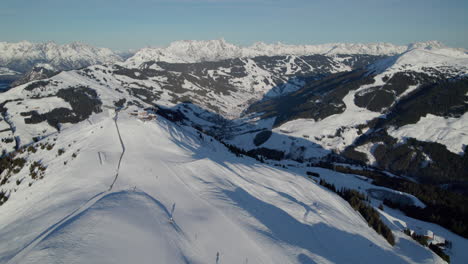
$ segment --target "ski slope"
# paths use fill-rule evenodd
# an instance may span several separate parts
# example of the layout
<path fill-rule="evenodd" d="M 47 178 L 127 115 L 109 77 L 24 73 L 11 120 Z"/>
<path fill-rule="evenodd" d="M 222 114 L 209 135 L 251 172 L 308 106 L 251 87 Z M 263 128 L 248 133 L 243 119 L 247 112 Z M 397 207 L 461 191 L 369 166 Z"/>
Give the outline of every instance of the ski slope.
<path fill-rule="evenodd" d="M 224 146 L 206 135 L 198 135 L 195 129 L 180 126 L 161 118 L 155 121 L 143 122 L 131 116 L 124 109 L 114 121 L 115 112 L 109 110 L 93 116 L 90 120 L 64 129 L 57 137 L 54 151 L 36 152 L 47 166 L 47 177 L 29 187 L 20 187 L 0 209 L 0 263 L 268 263 L 413 263 L 444 263 L 438 256 L 406 237 L 397 234 L 397 244 L 393 247 L 372 229 L 344 200 L 302 175 L 271 167 L 249 158 L 239 158 L 227 151 Z M 57 157 L 55 149 L 61 146 L 66 153 Z"/>

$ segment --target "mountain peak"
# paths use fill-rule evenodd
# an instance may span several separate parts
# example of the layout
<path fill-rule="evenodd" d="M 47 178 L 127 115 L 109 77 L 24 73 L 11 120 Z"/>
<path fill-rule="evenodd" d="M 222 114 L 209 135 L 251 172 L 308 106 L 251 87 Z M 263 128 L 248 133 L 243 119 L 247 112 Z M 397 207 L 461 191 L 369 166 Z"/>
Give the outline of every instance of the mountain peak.
<path fill-rule="evenodd" d="M 432 41 L 428 42 L 422 42 L 410 44 L 407 51 L 403 53 L 377 62 L 369 66 L 368 67 L 371 72 L 378 73 L 392 73 L 400 71 L 406 71 L 410 70 L 416 72 L 427 72 L 427 68 L 437 69 L 437 71 L 446 73 L 450 76 L 459 76 L 468 74 L 468 55 L 463 50 L 447 47 L 443 44 L 437 41 Z"/>
<path fill-rule="evenodd" d="M 448 47 L 446 46 L 442 43 L 442 42 L 434 40 L 430 40 L 432 41 L 420 42 L 418 42 L 412 43 L 408 45 L 408 50 L 417 49 L 427 49 L 431 50 L 432 49 L 439 49 Z"/>
<path fill-rule="evenodd" d="M 24 73 L 29 71 L 38 63 L 46 63 L 56 69 L 65 70 L 69 70 L 83 67 L 95 64 L 114 63 L 122 60 L 117 54 L 106 48 L 99 48 L 80 42 L 74 42 L 67 44 L 61 45 L 51 41 L 42 43 L 34 43 L 26 41 L 22 41 L 17 43 L 0 42 L 0 67 L 6 67 L 12 70 Z"/>

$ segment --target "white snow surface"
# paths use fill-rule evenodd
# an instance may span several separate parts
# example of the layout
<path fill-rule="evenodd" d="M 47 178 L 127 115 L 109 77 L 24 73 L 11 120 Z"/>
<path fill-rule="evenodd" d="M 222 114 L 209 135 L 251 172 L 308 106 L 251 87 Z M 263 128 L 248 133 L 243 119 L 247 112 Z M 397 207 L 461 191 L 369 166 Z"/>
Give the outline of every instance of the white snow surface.
<path fill-rule="evenodd" d="M 37 99 L 24 99 L 21 103 L 15 102 L 6 103 L 5 107 L 10 110 L 8 111 L 15 112 L 21 112 L 36 111 L 40 114 L 46 113 L 56 108 L 66 108 L 71 109 L 70 104 L 66 102 L 62 99 L 58 97 L 54 96 L 52 97 L 48 97 Z"/>
<path fill-rule="evenodd" d="M 326 149 L 340 151 L 350 144 L 359 136 L 357 126 L 361 124 L 365 124 L 370 120 L 381 115 L 380 113 L 371 111 L 364 108 L 359 107 L 354 104 L 354 96 L 359 89 L 351 91 L 343 98 L 346 108 L 344 112 L 340 114 L 332 115 L 321 120 L 316 121 L 312 119 L 297 119 L 286 123 L 274 129 L 275 132 L 289 135 L 297 137 L 304 137 L 313 142 L 319 144 Z M 336 131 L 341 128 L 343 128 L 342 136 L 335 136 Z"/>
<path fill-rule="evenodd" d="M 20 102 L 7 102 L 4 107 L 8 110 L 6 117 L 15 129 L 13 135 L 19 139 L 22 145 L 26 145 L 33 142 L 33 138 L 40 136 L 41 137 L 46 136 L 57 131 L 45 121 L 37 124 L 26 124 L 24 116 L 20 115 L 20 113 L 34 111 L 38 112 L 40 114 L 46 113 L 57 108 L 64 108 L 71 109 L 71 105 L 59 97 L 54 96 L 38 99 L 26 98 Z M 6 121 L 1 121 L 2 126 L 6 126 Z M 4 150 L 10 150 L 8 147 Z"/>
<path fill-rule="evenodd" d="M 404 140 L 406 138 L 414 138 L 421 141 L 425 141 L 436 142 L 445 145 L 449 151 L 458 154 L 463 155 L 466 146 L 468 146 L 468 112 L 458 118 L 446 118 L 429 114 L 423 117 L 415 124 L 409 124 L 396 129 L 394 128 L 387 131 L 392 136 L 400 140 Z"/>
<path fill-rule="evenodd" d="M 120 113 L 115 125 L 113 111 L 109 110 L 95 116 L 90 120 L 65 129 L 59 134 L 53 151 L 42 150 L 30 155 L 30 159 L 40 159 L 47 168 L 46 177 L 29 187 L 26 180 L 0 209 L 0 263 L 210 263 L 444 263 L 440 258 L 426 248 L 421 247 L 397 230 L 397 244 L 393 247 L 367 225 L 363 218 L 338 196 L 299 174 L 261 164 L 250 158 L 239 158 L 228 152 L 224 146 L 206 137 L 201 140 L 194 129 L 175 125 L 161 118 L 152 122 L 142 122 L 124 112 Z M 25 169 L 13 177 L 24 177 L 29 172 Z M 56 157 L 57 148 L 64 148 L 66 153 Z M 6 187 L 13 187 L 16 183 L 12 180 Z M 71 153 L 79 153 L 74 159 Z"/>

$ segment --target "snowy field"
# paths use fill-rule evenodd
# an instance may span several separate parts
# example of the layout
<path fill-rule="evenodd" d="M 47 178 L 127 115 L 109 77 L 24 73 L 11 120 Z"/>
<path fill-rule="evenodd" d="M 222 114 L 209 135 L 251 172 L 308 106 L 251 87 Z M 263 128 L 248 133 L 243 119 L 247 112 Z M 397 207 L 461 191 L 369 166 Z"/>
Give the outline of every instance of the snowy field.
<path fill-rule="evenodd" d="M 464 149 L 468 143 L 468 113 L 466 113 L 458 118 L 446 118 L 429 114 L 427 116 L 423 117 L 415 124 L 406 125 L 397 129 L 390 130 L 389 134 L 394 137 L 403 140 L 408 137 L 415 138 L 421 141 L 437 142 L 446 146 L 448 150 L 457 154 L 463 155 Z"/>

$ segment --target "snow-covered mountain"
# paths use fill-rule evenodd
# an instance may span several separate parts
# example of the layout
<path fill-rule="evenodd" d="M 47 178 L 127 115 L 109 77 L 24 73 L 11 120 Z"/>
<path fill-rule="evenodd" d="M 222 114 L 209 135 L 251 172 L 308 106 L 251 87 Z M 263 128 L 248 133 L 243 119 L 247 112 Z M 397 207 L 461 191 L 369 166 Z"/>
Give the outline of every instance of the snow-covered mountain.
<path fill-rule="evenodd" d="M 208 42 L 178 42 L 147 57 L 116 64 L 98 65 L 58 73 L 45 64 L 33 71 L 43 79 L 21 84 L 0 95 L 0 146 L 3 151 L 0 166 L 0 263 L 47 263 L 61 261 L 69 263 L 126 263 L 130 262 L 199 263 L 386 263 L 445 263 L 437 254 L 414 241 L 406 232 L 433 236 L 430 240 L 451 257 L 451 263 L 466 263 L 468 240 L 456 234 L 466 235 L 464 222 L 438 225 L 412 218 L 382 203 L 386 200 L 401 201 L 417 208 L 429 208 L 436 199 L 423 200 L 402 190 L 393 190 L 375 182 L 380 177 L 395 184 L 401 181 L 417 185 L 418 181 L 451 188 L 467 182 L 467 164 L 468 60 L 464 51 L 446 47 L 436 42 L 401 47 L 384 44 L 352 46 L 336 45 L 326 51 L 310 53 L 312 46 L 294 47 L 280 44 L 284 53 L 271 53 L 265 44 L 256 44 L 248 49 L 261 51 L 249 54 L 221 40 Z M 383 222 L 374 231 L 356 207 L 321 185 L 321 180 L 334 184 L 337 189 L 349 188 L 369 196 L 369 205 Z M 394 237 L 395 246 L 379 234 L 385 223 Z M 455 221 L 461 220 L 457 210 Z"/>
<path fill-rule="evenodd" d="M 40 80 L 52 77 L 54 75 L 58 74 L 60 71 L 48 64 L 38 64 L 32 68 L 29 72 L 23 75 L 18 79 L 11 83 L 10 86 L 13 87 L 18 86 L 22 84 L 38 80 Z"/>
<path fill-rule="evenodd" d="M 467 155 L 466 151 L 468 128 L 465 124 L 468 107 L 467 101 L 468 87 L 467 83 L 468 65 L 467 55 L 463 52 L 449 48 L 431 49 L 416 48 L 399 55 L 387 58 L 370 65 L 364 70 L 330 76 L 322 80 L 309 82 L 295 92 L 282 97 L 263 101 L 251 106 L 248 113 L 261 113 L 261 119 L 275 118 L 269 128 L 281 133 L 298 137 L 304 137 L 326 149 L 342 153 L 354 159 L 392 171 L 397 174 L 411 175 L 429 180 L 443 181 L 449 178 L 456 179 L 466 178 L 467 168 L 463 161 Z M 457 167 L 444 159 L 451 156 Z M 401 152 L 403 147 L 407 148 L 403 157 Z M 236 140 L 241 141 L 247 134 Z M 442 152 L 447 153 L 440 157 Z"/>
<path fill-rule="evenodd" d="M 8 190 L 9 200 L 0 207 L 0 263 L 48 263 L 62 261 L 69 263 L 127 263 L 131 262 L 152 263 L 156 260 L 165 263 L 342 263 L 346 262 L 431 263 L 446 263 L 426 248 L 419 245 L 400 230 L 400 225 L 419 230 L 433 230 L 439 238 L 453 241 L 453 262 L 465 259 L 463 248 L 468 242 L 433 225 L 406 218 L 396 211 L 386 208 L 382 215 L 395 234 L 397 241 L 393 247 L 374 231 L 346 201 L 306 177 L 303 169 L 288 171 L 263 164 L 251 158 L 237 157 L 215 139 L 187 126 L 174 123 L 162 117 L 155 120 L 143 122 L 131 114 L 136 107 L 131 107 L 118 113 L 108 108 L 89 117 L 88 121 L 65 128 L 14 157 L 27 159 L 25 168 L 10 177 L 3 190 Z M 322 177 L 344 183 L 351 175 L 344 177 L 327 170 L 320 170 Z M 111 94 L 97 88 L 104 106 L 112 99 Z M 38 175 L 32 179 L 29 164 L 39 164 Z M 353 184 L 367 188 L 373 187 L 360 180 L 353 180 Z"/>
<path fill-rule="evenodd" d="M 356 43 L 335 43 L 316 45 L 290 45 L 281 43 L 269 44 L 258 42 L 250 46 L 240 46 L 229 43 L 222 39 L 217 40 L 201 41 L 188 40 L 172 42 L 169 46 L 161 48 L 146 48 L 142 49 L 126 61 L 125 65 L 129 67 L 137 67 L 143 63 L 149 61 L 161 61 L 173 63 L 190 63 L 247 57 L 251 58 L 261 56 L 285 56 L 289 55 L 302 56 L 314 55 L 318 54 L 325 55 L 348 54 L 385 55 L 396 55 L 415 48 L 427 49 L 444 47 L 444 45 L 436 41 L 423 42 L 400 46 L 388 43 L 370 43 L 366 44 Z"/>
<path fill-rule="evenodd" d="M 29 71 L 35 66 L 40 63 L 45 63 L 50 65 L 59 70 L 71 70 L 98 64 L 109 64 L 121 61 L 121 58 L 109 49 L 105 48 L 98 48 L 82 43 L 75 42 L 70 44 L 60 45 L 53 42 L 41 43 L 33 43 L 26 41 L 16 43 L 0 42 L 0 67 L 4 67 L 17 72 L 25 73 Z"/>
<path fill-rule="evenodd" d="M 375 71 L 375 73 L 384 73 L 388 75 L 397 72 L 408 71 L 425 73 L 431 69 L 433 69 L 445 74 L 449 77 L 452 75 L 462 75 L 468 73 L 468 53 L 462 50 L 443 47 L 439 48 L 413 48 L 400 55 L 394 56 L 369 66 L 369 69 Z"/>
<path fill-rule="evenodd" d="M 252 142 L 259 129 L 273 130 L 305 139 L 302 144 L 289 140 L 278 146 L 275 140 L 267 141 L 260 146 L 275 149 L 295 158 L 305 159 L 328 155 L 329 151 L 342 152 L 354 145 L 361 135 L 371 128 L 373 120 L 391 116 L 401 112 L 398 106 L 410 99 L 419 105 L 423 97 L 411 95 L 430 88 L 433 94 L 443 92 L 437 85 L 450 80 L 449 85 L 456 86 L 441 105 L 447 109 L 442 112 L 435 107 L 415 110 L 410 114 L 418 116 L 407 117 L 409 113 L 398 118 L 407 120 L 397 126 L 389 124 L 388 130 L 400 140 L 410 136 L 423 141 L 430 139 L 447 147 L 449 152 L 464 155 L 466 129 L 461 121 L 453 120 L 449 124 L 458 124 L 449 128 L 450 133 L 440 133 L 419 135 L 407 133 L 416 129 L 405 129 L 405 133 L 396 131 L 400 126 L 416 124 L 420 118 L 430 114 L 447 118 L 462 118 L 466 108 L 466 100 L 461 95 L 466 88 L 463 83 L 468 72 L 468 55 L 462 51 L 445 47 L 437 43 L 412 45 L 412 50 L 393 56 L 347 54 L 296 56 L 297 55 L 247 57 L 195 63 L 172 63 L 150 60 L 140 64 L 138 68 L 127 68 L 121 64 L 89 67 L 85 69 L 63 73 L 44 81 L 35 82 L 20 88 L 31 92 L 31 96 L 44 96 L 51 87 L 67 88 L 74 87 L 101 87 L 122 93 L 121 99 L 141 106 L 162 105 L 172 107 L 184 102 L 189 102 L 232 121 L 231 127 L 240 127 L 235 119 L 242 117 L 241 122 L 254 123 L 254 127 L 241 125 L 242 129 L 233 129 L 232 133 L 223 133 L 230 141 L 246 150 L 259 148 Z M 18 135 L 24 145 L 40 134 Z M 359 159 L 371 164 L 377 164 L 372 154 L 367 154 L 367 158 Z M 310 149 L 302 154 L 295 153 L 300 146 Z M 19 112 L 23 110 L 8 110 L 7 113 Z M 15 147 L 11 141 L 6 148 Z M 423 100 L 439 100 L 431 97 Z M 210 53 L 202 49 L 199 53 Z M 38 120 L 50 120 L 44 117 Z M 412 166 L 414 171 L 419 166 Z"/>

